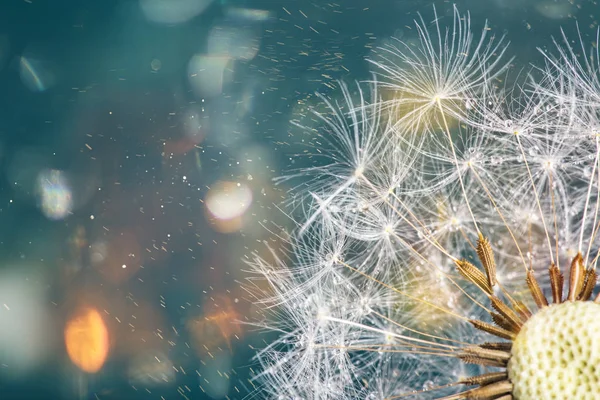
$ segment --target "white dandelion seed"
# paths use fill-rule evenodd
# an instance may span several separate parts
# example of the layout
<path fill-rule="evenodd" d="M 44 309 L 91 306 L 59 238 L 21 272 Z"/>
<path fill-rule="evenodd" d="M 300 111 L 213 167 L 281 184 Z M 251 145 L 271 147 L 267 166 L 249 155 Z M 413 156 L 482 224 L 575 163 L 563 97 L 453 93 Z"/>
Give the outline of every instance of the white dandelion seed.
<path fill-rule="evenodd" d="M 480 93 L 488 83 L 501 74 L 509 62 L 501 60 L 508 46 L 503 37 L 497 40 L 488 37 L 487 23 L 477 41 L 472 33 L 469 13 L 461 15 L 456 7 L 453 7 L 453 26 L 445 29 L 440 26 L 440 20 L 434 7 L 433 29 L 430 29 L 421 14 L 415 24 L 419 40 L 416 46 L 400 40 L 394 45 L 388 45 L 379 49 L 380 58 L 369 60 L 375 67 L 383 88 L 391 91 L 397 95 L 384 102 L 385 106 L 393 109 L 395 114 L 400 115 L 397 124 L 404 126 L 409 130 L 419 130 L 432 126 L 437 127 L 440 123 L 438 112 L 460 119 L 468 105 L 476 102 Z"/>
<path fill-rule="evenodd" d="M 577 37 L 578 41 L 577 45 L 572 45 L 564 30 L 561 29 L 561 40 L 553 39 L 557 55 L 539 48 L 538 49 L 545 58 L 546 64 L 544 68 L 539 68 L 544 78 L 540 88 L 544 94 L 555 99 L 559 104 L 567 106 L 582 105 L 596 107 L 600 106 L 600 53 L 597 45 L 600 38 L 600 29 L 596 30 L 595 47 L 589 48 L 582 36 L 581 30 L 577 24 Z"/>

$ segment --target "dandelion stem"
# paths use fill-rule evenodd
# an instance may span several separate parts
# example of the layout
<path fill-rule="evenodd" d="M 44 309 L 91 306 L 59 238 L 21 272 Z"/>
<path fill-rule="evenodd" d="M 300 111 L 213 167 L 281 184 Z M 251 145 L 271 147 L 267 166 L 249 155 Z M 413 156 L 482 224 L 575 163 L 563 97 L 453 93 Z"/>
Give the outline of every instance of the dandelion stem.
<path fill-rule="evenodd" d="M 389 331 L 351 321 L 326 315 L 321 317 L 322 321 L 323 320 L 340 323 L 360 328 L 361 329 L 378 333 L 388 336 L 409 341 L 419 343 L 432 344 L 429 341 L 421 339 L 414 338 Z M 442 347 L 447 347 L 451 349 L 455 348 L 454 346 L 439 344 L 438 345 Z"/>
<path fill-rule="evenodd" d="M 471 170 L 474 175 L 486 193 L 487 197 L 489 198 L 494 208 L 498 214 L 506 228 L 507 228 L 508 232 L 512 239 L 517 249 L 521 259 L 523 262 L 526 271 L 528 269 L 527 264 L 524 257 L 519 244 L 514 234 L 510 228 L 504 216 L 500 210 L 496 202 L 491 194 L 489 190 L 475 169 L 471 167 Z"/>
<path fill-rule="evenodd" d="M 411 343 L 411 348 L 417 349 L 418 348 L 423 348 L 429 351 L 418 350 L 409 349 L 411 350 L 391 349 L 384 349 L 377 347 L 381 345 L 362 346 L 318 345 L 314 347 L 316 348 L 344 350 L 384 353 L 402 353 L 414 355 L 416 354 L 423 355 L 431 355 L 441 357 L 456 357 L 456 352 L 449 350 L 444 350 L 432 349 L 425 346 L 418 346 Z M 338 322 L 337 320 L 332 322 Z"/>
<path fill-rule="evenodd" d="M 481 233 L 479 229 L 467 196 L 466 191 L 460 170 L 459 164 L 454 145 L 452 139 L 450 131 L 447 123 L 444 110 L 441 104 L 440 98 L 437 96 L 436 100 L 439 110 L 441 114 L 446 134 L 447 134 L 454 160 L 457 170 L 458 177 L 463 194 L 465 202 L 471 216 L 473 223 L 478 234 Z"/>
<path fill-rule="evenodd" d="M 545 233 L 550 254 L 551 262 L 554 263 L 554 257 L 553 250 L 549 233 L 546 224 L 541 205 L 538 192 L 534 182 L 530 167 L 521 142 L 518 131 L 515 135 L 522 157 L 527 170 L 528 174 L 535 197 L 540 216 Z"/>
<path fill-rule="evenodd" d="M 559 235 L 558 225 L 556 212 L 554 188 L 552 171 L 550 169 L 548 173 L 549 179 L 549 189 L 551 197 L 551 201 L 553 217 L 554 221 L 555 239 L 555 244 L 556 258 L 557 268 L 561 269 L 559 263 L 560 262 L 559 257 L 559 239 L 558 235 Z"/>
<path fill-rule="evenodd" d="M 391 397 L 387 397 L 383 400 L 396 400 L 401 398 L 410 397 L 414 396 L 418 394 L 426 393 L 434 391 L 448 388 L 456 386 L 463 385 L 463 383 L 461 382 L 454 382 L 447 384 L 433 387 L 424 389 L 417 391 L 413 391 L 397 395 L 395 395 Z"/>
<path fill-rule="evenodd" d="M 387 321 L 401 328 L 424 336 L 429 337 L 440 340 L 447 341 L 460 344 L 468 347 L 471 343 L 468 343 L 452 339 L 438 336 L 419 331 L 408 327 L 390 318 L 385 316 L 378 312 L 374 311 L 373 310 L 373 314 L 378 316 Z M 439 345 L 438 343 L 434 343 L 435 345 Z M 451 346 L 455 348 L 455 346 Z"/>
<path fill-rule="evenodd" d="M 600 148 L 598 140 L 598 134 L 595 138 L 596 146 L 596 153 L 594 163 L 593 170 L 590 177 L 584 210 L 584 214 L 582 220 L 582 224 L 580 233 L 579 248 L 579 252 L 581 252 L 583 241 L 585 223 L 590 197 L 592 186 L 593 186 L 594 176 L 597 169 L 600 153 Z M 596 203 L 594 219 L 594 227 L 597 219 L 598 212 L 598 208 L 600 204 L 597 196 Z M 585 260 L 584 266 L 587 263 L 589 255 L 591 249 L 592 241 L 589 242 Z M 598 185 L 598 190 L 600 190 L 600 179 Z M 600 176 L 600 170 L 599 173 Z"/>

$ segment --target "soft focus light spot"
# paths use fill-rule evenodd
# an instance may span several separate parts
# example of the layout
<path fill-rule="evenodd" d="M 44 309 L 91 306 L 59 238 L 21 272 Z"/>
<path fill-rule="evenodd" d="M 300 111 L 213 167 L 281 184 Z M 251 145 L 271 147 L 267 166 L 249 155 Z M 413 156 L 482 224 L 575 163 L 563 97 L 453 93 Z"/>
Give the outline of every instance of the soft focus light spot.
<path fill-rule="evenodd" d="M 185 22 L 197 16 L 205 10 L 213 0 L 140 0 L 140 6 L 143 13 L 147 19 L 153 22 L 164 24 L 177 24 Z"/>
<path fill-rule="evenodd" d="M 38 188 L 40 199 L 40 203 L 41 209 L 45 216 L 51 219 L 56 220 L 64 218 L 72 211 L 73 205 L 73 200 L 71 190 L 66 177 L 63 172 L 56 170 L 44 170 L 39 174 L 38 181 Z"/>
<path fill-rule="evenodd" d="M 42 92 L 46 90 L 55 83 L 55 77 L 45 62 L 32 56 L 22 56 L 19 61 L 19 72 L 22 83 L 30 90 L 34 92 Z"/>
<path fill-rule="evenodd" d="M 0 365 L 0 374 L 4 376 L 26 373 L 33 368 L 38 367 L 48 353 L 50 345 L 53 341 L 52 334 L 51 315 L 47 307 L 49 301 L 45 297 L 45 288 L 48 283 L 32 272 L 33 266 L 29 265 L 24 265 L 7 270 L 5 265 L 0 273 Z"/>
<path fill-rule="evenodd" d="M 558 19 L 563 19 L 569 17 L 572 13 L 574 8 L 573 5 L 568 2 L 564 2 L 560 3 L 553 1 L 543 1 L 535 5 L 535 10 L 545 18 L 557 20 Z"/>
<path fill-rule="evenodd" d="M 65 340 L 67 352 L 72 362 L 83 371 L 90 373 L 94 373 L 100 370 L 104 363 L 108 354 L 109 342 L 108 332 L 105 324 L 99 313 L 93 309 L 87 309 L 81 314 L 75 316 L 66 324 L 65 331 Z"/>
<path fill-rule="evenodd" d="M 243 333 L 241 325 L 237 322 L 241 317 L 230 298 L 224 295 L 214 295 L 214 303 L 209 303 L 204 306 L 204 315 L 198 318 L 194 319 L 188 321 L 187 326 L 196 348 L 202 355 L 211 348 L 220 347 L 224 345 L 231 350 L 232 348 L 231 343 L 233 338 L 239 340 Z"/>
<path fill-rule="evenodd" d="M 260 37 L 252 28 L 235 25 L 226 25 L 224 26 L 218 26 L 212 29 L 209 35 L 208 42 L 208 51 L 211 55 L 229 57 L 236 60 L 252 60 L 258 52 L 260 43 Z"/>
<path fill-rule="evenodd" d="M 213 216 L 220 220 L 228 220 L 242 216 L 245 211 L 250 207 L 252 200 L 252 191 L 248 186 L 242 183 L 226 182 L 217 182 L 208 193 L 205 200 L 206 207 Z"/>
<path fill-rule="evenodd" d="M 150 65 L 152 70 L 154 71 L 158 71 L 160 70 L 162 66 L 162 62 L 158 59 L 153 59 Z"/>
<path fill-rule="evenodd" d="M 248 8 L 234 7 L 230 7 L 226 9 L 225 13 L 227 17 L 234 20 L 245 21 L 263 22 L 269 20 L 272 16 L 271 12 L 267 10 L 252 9 Z"/>
<path fill-rule="evenodd" d="M 173 363 L 168 359 L 166 355 L 159 351 L 152 351 L 135 356 L 128 369 L 128 376 L 131 385 L 157 386 L 172 383 L 175 378 L 175 370 Z"/>
<path fill-rule="evenodd" d="M 231 59 L 225 56 L 218 56 L 196 55 L 190 59 L 188 66 L 188 76 L 189 82 L 196 95 L 200 97 L 210 97 L 218 95 L 222 92 L 224 82 L 226 81 L 225 76 L 225 70 Z"/>
<path fill-rule="evenodd" d="M 107 246 L 105 242 L 100 241 L 92 243 L 90 250 L 90 260 L 92 265 L 95 266 L 100 264 L 106 259 L 108 252 Z"/>

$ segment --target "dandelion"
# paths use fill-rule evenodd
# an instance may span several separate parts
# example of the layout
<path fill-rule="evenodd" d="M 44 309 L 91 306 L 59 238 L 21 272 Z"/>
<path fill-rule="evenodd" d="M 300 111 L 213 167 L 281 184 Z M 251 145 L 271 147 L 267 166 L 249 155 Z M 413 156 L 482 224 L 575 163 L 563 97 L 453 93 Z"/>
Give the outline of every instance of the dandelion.
<path fill-rule="evenodd" d="M 395 45 L 391 44 L 379 49 L 380 57 L 369 61 L 375 66 L 381 81 L 380 85 L 394 94 L 392 98 L 385 102 L 385 106 L 392 108 L 395 114 L 400 116 L 397 122 L 411 130 L 426 128 L 440 123 L 439 118 L 449 115 L 460 119 L 464 109 L 469 107 L 488 83 L 502 73 L 508 64 L 501 59 L 508 47 L 503 39 L 488 38 L 487 22 L 478 40 L 474 38 L 471 28 L 470 14 L 461 15 L 456 7 L 453 7 L 453 26 L 444 30 L 439 23 L 439 18 L 434 7 L 434 27 L 432 31 L 420 14 L 415 24 L 419 41 L 418 47 L 399 40 Z"/>
<path fill-rule="evenodd" d="M 461 124 L 453 130 L 444 121 L 453 111 L 439 97 L 428 105 L 439 112 L 438 130 L 416 123 L 409 131 L 379 96 L 364 97 L 358 85 L 358 102 L 343 85 L 344 103 L 328 103 L 331 115 L 320 115 L 323 127 L 315 138 L 327 138 L 336 151 L 327 152 L 325 164 L 297 172 L 308 177 L 310 194 L 306 216 L 290 239 L 291 253 L 285 260 L 273 254 L 273 263 L 256 254 L 249 263 L 258 276 L 270 284 L 270 293 L 257 284 L 249 289 L 263 307 L 264 319 L 259 325 L 281 336 L 256 355 L 263 371 L 256 379 L 266 397 L 281 399 L 382 399 L 427 398 L 450 400 L 467 399 L 594 399 L 600 391 L 597 369 L 600 359 L 596 336 L 600 326 L 600 301 L 596 269 L 600 253 L 597 234 L 600 229 L 600 146 L 597 133 L 600 117 L 588 84 L 585 102 L 557 101 L 556 82 L 584 94 L 582 82 L 593 82 L 594 69 L 558 66 L 573 65 L 574 51 L 562 51 L 550 66 L 553 74 L 503 90 L 488 86 L 491 51 L 462 64 L 460 77 L 473 106 L 460 117 Z M 421 78 L 434 82 L 447 71 L 440 62 L 470 43 L 471 34 L 455 8 L 455 29 L 443 36 L 437 24 L 433 36 L 420 24 L 421 47 L 403 55 L 405 63 L 424 63 L 423 55 L 432 54 L 438 69 L 422 68 Z M 397 84 L 410 93 L 409 72 L 397 72 Z M 382 62 L 382 69 L 395 72 L 398 65 Z M 489 49 L 482 43 L 474 49 Z"/>

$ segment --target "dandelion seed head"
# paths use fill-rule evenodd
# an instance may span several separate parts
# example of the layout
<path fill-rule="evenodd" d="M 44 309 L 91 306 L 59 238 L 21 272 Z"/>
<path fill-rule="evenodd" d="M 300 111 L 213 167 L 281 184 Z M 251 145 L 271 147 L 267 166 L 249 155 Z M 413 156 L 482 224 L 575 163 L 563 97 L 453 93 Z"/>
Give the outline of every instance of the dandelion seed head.
<path fill-rule="evenodd" d="M 592 302 L 569 302 L 551 306 L 540 311 L 525 324 L 515 340 L 511 352 L 512 356 L 508 368 L 508 373 L 513 384 L 515 397 L 522 400 L 548 398 L 567 398 L 592 399 L 600 390 L 600 383 L 597 378 L 597 366 L 600 362 L 600 353 L 597 348 L 597 333 L 600 328 L 600 305 Z"/>
<path fill-rule="evenodd" d="M 540 368 L 541 361 L 551 363 L 555 354 L 568 354 L 577 341 L 593 347 L 579 317 L 600 320 L 585 307 L 597 306 L 596 269 L 600 253 L 600 139 L 597 134 L 600 123 L 600 82 L 596 64 L 581 60 L 574 45 L 557 41 L 556 55 L 546 55 L 546 65 L 500 83 L 500 74 L 506 73 L 505 43 L 487 35 L 487 27 L 478 38 L 470 29 L 470 17 L 454 8 L 453 19 L 448 25 L 435 12 L 433 25 L 420 16 L 416 23 L 416 40 L 397 41 L 381 47 L 371 60 L 377 72 L 367 93 L 359 82 L 354 89 L 340 83 L 339 97 L 319 96 L 324 105 L 312 118 L 321 125 L 296 123 L 311 136 L 309 155 L 317 164 L 294 171 L 281 181 L 301 181 L 293 189 L 289 204 L 294 220 L 298 214 L 298 230 L 285 239 L 291 250 L 285 255 L 256 256 L 249 264 L 270 285 L 270 292 L 255 285 L 265 318 L 259 325 L 280 335 L 256 356 L 264 371 L 256 376 L 268 398 L 337 399 L 356 398 L 383 399 L 409 395 L 420 398 L 517 398 L 521 400 L 548 398 L 554 389 L 552 375 L 561 371 L 559 367 Z M 563 377 L 587 385 L 589 373 L 567 359 Z M 579 390 L 566 382 L 559 398 L 581 398 Z M 544 329 L 556 329 L 555 341 L 539 343 Z M 568 315 L 552 311 L 569 309 Z"/>

